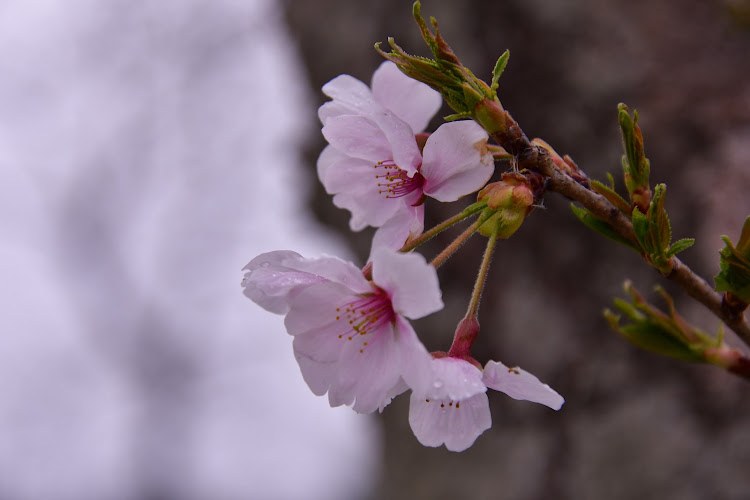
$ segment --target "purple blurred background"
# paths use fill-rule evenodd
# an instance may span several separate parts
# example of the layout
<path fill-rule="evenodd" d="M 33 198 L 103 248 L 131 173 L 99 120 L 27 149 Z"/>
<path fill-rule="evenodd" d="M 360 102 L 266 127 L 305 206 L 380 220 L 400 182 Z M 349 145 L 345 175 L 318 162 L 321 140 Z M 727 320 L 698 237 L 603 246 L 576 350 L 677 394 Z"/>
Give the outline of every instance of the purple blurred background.
<path fill-rule="evenodd" d="M 299 164 L 297 150 L 303 137 L 316 131 L 315 112 L 277 4 L 270 1 L 19 1 L 0 2 L 0 333 L 0 500 L 218 499 L 357 498 L 370 489 L 379 466 L 378 430 L 370 417 L 357 416 L 347 408 L 329 409 L 326 400 L 310 394 L 299 373 L 281 319 L 261 310 L 241 294 L 241 268 L 259 252 L 288 247 L 312 256 L 324 252 L 347 255 L 345 245 L 315 224 L 304 204 L 313 175 Z"/>

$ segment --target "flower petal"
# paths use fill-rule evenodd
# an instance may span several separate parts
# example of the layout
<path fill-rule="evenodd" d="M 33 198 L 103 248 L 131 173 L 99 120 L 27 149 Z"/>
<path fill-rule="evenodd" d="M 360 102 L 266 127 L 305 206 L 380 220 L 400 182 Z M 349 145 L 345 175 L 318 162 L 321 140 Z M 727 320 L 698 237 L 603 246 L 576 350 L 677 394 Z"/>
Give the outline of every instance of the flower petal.
<path fill-rule="evenodd" d="M 375 189 L 366 189 L 350 192 L 344 192 L 336 194 L 333 199 L 334 205 L 347 210 L 351 212 L 350 227 L 353 231 L 359 231 L 368 226 L 377 227 L 383 226 L 399 213 L 404 210 L 404 202 L 397 198 L 387 198 Z"/>
<path fill-rule="evenodd" d="M 375 100 L 370 88 L 364 83 L 357 79 L 347 74 L 342 74 L 331 80 L 322 87 L 323 93 L 332 98 L 337 106 L 337 111 L 334 113 L 325 112 L 324 114 L 326 119 L 339 114 L 344 114 L 346 109 L 346 114 L 359 114 L 368 115 L 372 113 L 374 109 L 381 107 Z M 322 116 L 321 121 L 326 122 Z"/>
<path fill-rule="evenodd" d="M 488 136 L 482 127 L 472 121 L 458 121 L 441 125 L 428 139 L 424 148 L 424 158 L 420 173 L 425 177 L 424 192 L 429 196 L 444 202 L 454 201 L 465 195 L 478 190 L 489 180 L 494 171 L 494 162 L 491 154 L 486 147 Z"/>
<path fill-rule="evenodd" d="M 441 309 L 443 305 L 437 274 L 435 268 L 429 265 L 421 254 L 413 253 L 406 254 L 398 253 L 386 248 L 380 247 L 373 250 L 373 282 L 388 293 L 392 303 L 394 311 L 410 319 L 418 319 Z"/>
<path fill-rule="evenodd" d="M 447 449 L 451 451 L 463 451 L 468 448 L 474 443 L 478 436 L 491 427 L 491 417 L 488 399 L 486 393 L 479 393 L 465 400 L 459 401 L 440 400 L 424 398 L 412 393 L 410 400 L 409 421 L 412 430 L 420 443 L 426 446 L 436 447 L 445 444 Z"/>
<path fill-rule="evenodd" d="M 253 259 L 243 268 L 246 272 L 242 282 L 243 292 L 246 296 L 265 309 L 276 314 L 284 314 L 289 310 L 288 303 L 290 293 L 296 288 L 326 281 L 323 277 L 294 269 L 294 264 L 304 260 L 302 256 L 292 251 L 275 251 L 262 254 Z"/>
<path fill-rule="evenodd" d="M 394 331 L 396 344 L 400 357 L 400 367 L 401 376 L 408 387 L 418 395 L 426 395 L 433 381 L 433 368 L 432 357 L 419 339 L 411 324 L 398 315 L 395 319 L 395 327 Z"/>
<path fill-rule="evenodd" d="M 359 296 L 346 287 L 338 283 L 328 282 L 307 287 L 290 298 L 289 303 L 290 309 L 285 319 L 285 325 L 289 334 L 294 336 L 309 333 L 323 327 L 329 327 L 332 332 L 341 333 L 346 331 L 346 326 L 336 326 L 338 319 L 341 315 L 337 309 L 350 302 L 357 300 Z"/>
<path fill-rule="evenodd" d="M 337 379 L 329 390 L 329 400 L 331 404 L 342 402 L 347 405 L 354 399 L 353 410 L 359 413 L 371 413 L 388 403 L 392 397 L 393 388 L 399 384 L 400 374 L 400 356 L 395 341 L 393 324 L 387 323 L 377 330 L 365 336 L 367 340 L 354 336 L 351 341 L 346 340 L 340 356 Z"/>
<path fill-rule="evenodd" d="M 328 194 L 373 190 L 378 185 L 373 172 L 373 165 L 371 161 L 352 157 L 344 154 L 329 145 L 322 151 L 317 163 L 317 168 L 319 179 L 324 186 Z"/>
<path fill-rule="evenodd" d="M 482 372 L 475 366 L 465 360 L 451 357 L 444 357 L 432 359 L 433 383 L 427 395 L 435 399 L 454 400 L 454 401 L 467 399 L 477 394 L 486 392 L 487 388 L 482 381 Z"/>
<path fill-rule="evenodd" d="M 430 120 L 440 108 L 442 104 L 442 95 L 428 86 L 403 74 L 395 64 L 386 60 L 375 72 L 372 79 L 372 92 L 376 101 L 396 114 L 399 118 L 408 123 L 414 132 L 422 132 L 427 126 Z"/>
<path fill-rule="evenodd" d="M 361 269 L 356 266 L 352 263 L 335 256 L 323 255 L 317 258 L 310 258 L 286 263 L 290 268 L 312 274 L 333 282 L 342 284 L 353 292 L 358 293 L 363 293 L 371 291 L 372 287 L 362 274 Z"/>
<path fill-rule="evenodd" d="M 363 116 L 353 115 L 345 115 L 328 119 L 322 130 L 323 135 L 332 146 L 348 156 L 369 161 L 371 166 L 380 161 L 392 160 L 393 151 L 390 143 L 381 129 L 371 120 Z"/>
<path fill-rule="evenodd" d="M 559 394 L 530 373 L 517 367 L 511 369 L 499 362 L 489 361 L 485 367 L 483 375 L 483 381 L 490 388 L 502 392 L 515 399 L 529 401 L 542 404 L 556 410 L 560 409 L 565 400 Z"/>
<path fill-rule="evenodd" d="M 424 205 L 413 207 L 407 203 L 400 206 L 386 222 L 381 225 L 374 235 L 371 247 L 371 254 L 368 260 L 372 261 L 373 253 L 376 248 L 382 247 L 393 250 L 397 250 L 401 248 L 410 237 L 415 237 L 422 233 L 424 226 Z"/>
<path fill-rule="evenodd" d="M 293 345 L 294 355 L 304 379 L 311 390 L 315 395 L 321 396 L 328 392 L 330 385 L 336 380 L 337 364 L 343 344 L 329 327 L 324 327 L 309 331 L 305 334 L 294 337 Z"/>
<path fill-rule="evenodd" d="M 373 121 L 381 130 L 386 137 L 391 146 L 393 159 L 397 165 L 411 176 L 415 174 L 422 161 L 421 155 L 415 139 L 413 131 L 409 124 L 387 109 L 376 102 L 370 90 L 365 84 L 349 75 L 340 75 L 323 86 L 323 92 L 334 100 L 334 105 L 328 107 L 324 104 L 319 110 L 319 115 L 325 126 L 335 118 L 344 114 L 361 115 Z"/>

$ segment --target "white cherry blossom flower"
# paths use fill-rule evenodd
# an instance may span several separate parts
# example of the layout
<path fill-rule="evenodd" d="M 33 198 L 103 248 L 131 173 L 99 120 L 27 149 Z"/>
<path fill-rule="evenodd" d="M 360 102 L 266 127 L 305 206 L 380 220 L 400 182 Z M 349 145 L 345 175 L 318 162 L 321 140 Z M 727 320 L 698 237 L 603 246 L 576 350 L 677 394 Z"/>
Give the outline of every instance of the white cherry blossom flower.
<path fill-rule="evenodd" d="M 440 106 L 440 95 L 425 85 L 403 75 L 392 62 L 384 62 L 374 74 L 372 91 L 363 83 L 348 75 L 341 75 L 326 84 L 322 91 L 334 100 L 321 106 L 318 112 L 323 125 L 322 132 L 329 143 L 318 159 L 318 175 L 327 192 L 334 195 L 334 204 L 351 212 L 350 226 L 355 232 L 369 226 L 379 227 L 372 247 L 384 246 L 394 249 L 401 247 L 409 236 L 421 233 L 424 223 L 423 201 L 427 196 L 445 202 L 454 201 L 483 187 L 494 171 L 494 161 L 487 147 L 488 134 L 473 121 L 458 121 L 444 124 L 428 137 L 421 150 L 414 133 L 420 133 Z"/>
<path fill-rule="evenodd" d="M 515 399 L 536 402 L 558 410 L 565 401 L 560 395 L 533 375 L 517 367 L 509 368 L 499 362 L 489 361 L 483 370 L 469 361 L 451 357 L 433 358 L 433 382 L 429 390 L 423 395 L 412 393 L 410 402 L 409 423 L 417 439 L 425 446 L 437 447 L 444 444 L 449 451 L 462 451 L 470 447 L 483 432 L 491 427 L 491 418 L 488 398 L 486 394 L 487 387 L 502 392 Z"/>
<path fill-rule="evenodd" d="M 333 257 L 306 259 L 293 252 L 280 251 L 263 254 L 249 262 L 243 284 L 246 295 L 267 310 L 286 315 L 285 325 L 289 334 L 294 336 L 293 349 L 304 379 L 315 395 L 328 394 L 330 406 L 351 405 L 358 413 L 368 413 L 386 406 L 392 398 L 409 388 L 422 395 L 432 379 L 431 357 L 407 320 L 420 318 L 441 309 L 443 305 L 436 272 L 420 254 L 400 254 L 384 248 L 373 253 L 372 281 L 368 281 L 355 265 Z"/>

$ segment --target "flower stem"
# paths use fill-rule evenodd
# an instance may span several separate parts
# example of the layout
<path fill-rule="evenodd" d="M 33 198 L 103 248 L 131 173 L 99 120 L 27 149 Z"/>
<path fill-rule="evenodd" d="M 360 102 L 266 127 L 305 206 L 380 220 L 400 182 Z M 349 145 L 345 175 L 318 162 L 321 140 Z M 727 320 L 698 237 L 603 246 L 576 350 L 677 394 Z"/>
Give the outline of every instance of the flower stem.
<path fill-rule="evenodd" d="M 429 263 L 434 267 L 437 268 L 441 265 L 457 251 L 478 229 L 485 220 L 481 217 L 476 221 L 460 235 Z"/>
<path fill-rule="evenodd" d="M 457 327 L 452 344 L 448 353 L 449 356 L 465 359 L 470 357 L 470 353 L 471 347 L 479 332 L 478 312 L 482 293 L 485 284 L 494 250 L 496 245 L 498 233 L 498 225 L 496 225 L 489 238 L 474 287 L 469 305 L 466 314 Z"/>
<path fill-rule="evenodd" d="M 497 224 L 492 233 L 488 239 L 488 242 L 480 268 L 466 315 L 467 318 L 477 318 L 478 314 L 480 300 L 489 269 L 491 260 L 493 255 L 497 240 L 498 229 Z"/>
<path fill-rule="evenodd" d="M 406 243 L 398 252 L 408 252 L 416 248 L 444 230 L 469 217 L 484 209 L 488 203 L 484 200 L 471 205 L 458 214 L 446 220 L 423 233 L 418 237 L 411 241 Z"/>

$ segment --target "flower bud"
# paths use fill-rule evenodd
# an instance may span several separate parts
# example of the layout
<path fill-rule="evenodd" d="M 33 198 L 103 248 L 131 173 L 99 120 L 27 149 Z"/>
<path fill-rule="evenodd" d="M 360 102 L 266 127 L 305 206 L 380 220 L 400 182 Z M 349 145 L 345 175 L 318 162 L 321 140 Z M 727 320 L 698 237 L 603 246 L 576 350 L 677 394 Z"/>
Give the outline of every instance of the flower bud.
<path fill-rule="evenodd" d="M 507 239 L 518 230 L 526 216 L 533 208 L 535 196 L 527 178 L 520 174 L 509 174 L 505 173 L 501 181 L 489 184 L 478 193 L 478 201 L 487 200 L 487 208 L 485 213 L 489 218 L 479 228 L 480 233 L 489 237 L 495 232 L 499 238 Z"/>

